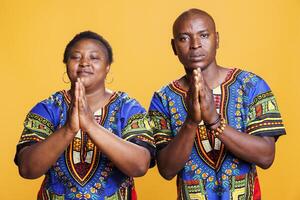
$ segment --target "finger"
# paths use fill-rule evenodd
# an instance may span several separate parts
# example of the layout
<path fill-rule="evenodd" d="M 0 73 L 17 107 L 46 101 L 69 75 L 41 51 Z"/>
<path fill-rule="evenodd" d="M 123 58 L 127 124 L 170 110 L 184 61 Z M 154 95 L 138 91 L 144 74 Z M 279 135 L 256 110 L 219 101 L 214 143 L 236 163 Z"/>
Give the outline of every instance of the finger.
<path fill-rule="evenodd" d="M 204 81 L 203 76 L 201 71 L 198 72 L 199 84 L 204 84 Z"/>
<path fill-rule="evenodd" d="M 212 91 L 208 85 L 207 84 L 203 76 L 202 72 L 200 72 L 199 75 L 199 86 L 200 96 L 203 97 L 211 96 L 212 95 Z"/>
<path fill-rule="evenodd" d="M 70 105 L 69 109 L 71 109 L 73 107 L 75 100 L 75 96 L 76 84 L 76 80 L 74 84 L 73 83 L 70 90 L 68 94 L 70 95 Z"/>
<path fill-rule="evenodd" d="M 192 102 L 193 110 L 193 114 L 196 116 L 201 115 L 199 114 L 201 111 L 200 105 L 199 88 L 199 81 L 198 72 L 194 77 L 194 84 L 192 92 Z"/>
<path fill-rule="evenodd" d="M 79 78 L 78 85 L 79 97 L 78 101 L 79 105 L 79 109 L 82 110 L 84 109 L 84 101 L 83 96 L 82 83 L 80 79 Z"/>
<path fill-rule="evenodd" d="M 200 82 L 203 86 L 203 88 L 207 89 L 209 92 L 211 90 L 204 78 L 202 72 L 199 73 L 199 78 Z"/>
<path fill-rule="evenodd" d="M 199 96 L 199 83 L 198 85 L 199 80 L 198 76 L 194 76 L 194 83 L 192 87 L 192 98 L 194 102 L 198 102 Z"/>
<path fill-rule="evenodd" d="M 76 99 L 75 93 L 76 93 L 77 82 L 75 82 L 75 84 L 73 88 L 71 88 L 70 94 L 71 102 L 70 100 L 70 105 L 69 109 L 70 111 L 75 107 Z"/>
<path fill-rule="evenodd" d="M 78 80 L 75 84 L 75 88 L 74 97 L 75 95 L 74 102 L 74 106 L 76 110 L 77 111 L 78 111 L 78 107 L 79 95 L 79 85 Z"/>
<path fill-rule="evenodd" d="M 204 98 L 206 94 L 205 93 L 205 86 L 206 88 L 205 82 L 202 75 L 201 71 L 198 72 L 198 76 L 199 82 L 198 80 L 199 92 L 199 96 L 202 100 L 203 96 Z"/>
<path fill-rule="evenodd" d="M 199 70 L 195 69 L 193 71 L 193 77 L 198 77 L 198 71 Z M 195 84 L 195 79 L 193 80 L 194 82 Z"/>
<path fill-rule="evenodd" d="M 83 94 L 84 97 L 85 95 L 85 89 L 83 81 L 80 79 L 81 85 L 80 84 Z"/>
<path fill-rule="evenodd" d="M 81 80 L 81 86 L 82 96 L 82 100 L 84 108 L 86 109 L 88 105 L 86 96 L 85 89 L 83 82 Z"/>
<path fill-rule="evenodd" d="M 82 109 L 84 109 L 85 112 L 90 112 L 90 110 L 87 99 L 85 93 L 85 89 L 84 85 L 82 81 L 79 82 L 81 82 L 80 86 L 81 96 L 81 100 L 80 98 Z"/>
<path fill-rule="evenodd" d="M 199 83 L 198 70 L 194 69 L 196 70 L 193 70 L 192 82 L 191 83 L 193 87 L 193 88 L 197 88 L 196 87 L 198 84 Z"/>
<path fill-rule="evenodd" d="M 86 105 L 87 105 L 87 101 L 85 88 L 83 83 L 81 80 L 82 85 L 81 83 L 82 95 L 83 99 Z"/>
<path fill-rule="evenodd" d="M 200 72 L 199 76 L 200 75 L 201 90 L 202 89 L 206 97 L 207 96 L 212 96 L 213 92 L 213 91 L 208 85 L 204 78 L 202 73 Z"/>

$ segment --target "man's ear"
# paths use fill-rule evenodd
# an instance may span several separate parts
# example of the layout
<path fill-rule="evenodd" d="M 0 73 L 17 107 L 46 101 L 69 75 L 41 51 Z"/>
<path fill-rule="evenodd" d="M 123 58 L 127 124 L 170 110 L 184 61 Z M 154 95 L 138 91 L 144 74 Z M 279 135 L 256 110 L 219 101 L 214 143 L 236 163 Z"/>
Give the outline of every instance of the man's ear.
<path fill-rule="evenodd" d="M 173 51 L 173 52 L 177 57 L 177 52 L 175 46 L 175 40 L 173 39 L 171 39 L 171 44 Z"/>

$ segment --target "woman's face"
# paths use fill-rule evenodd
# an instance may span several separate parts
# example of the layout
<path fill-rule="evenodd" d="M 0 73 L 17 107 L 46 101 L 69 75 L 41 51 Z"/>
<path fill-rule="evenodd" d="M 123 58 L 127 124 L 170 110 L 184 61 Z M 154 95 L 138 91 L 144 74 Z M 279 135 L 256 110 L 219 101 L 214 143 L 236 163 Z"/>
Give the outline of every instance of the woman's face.
<path fill-rule="evenodd" d="M 99 41 L 92 39 L 82 39 L 76 43 L 70 50 L 69 56 L 66 64 L 67 66 L 67 73 L 72 84 L 76 82 L 77 78 L 81 78 L 82 81 L 86 89 L 100 88 L 104 86 L 104 82 L 107 74 L 109 71 L 110 67 L 109 65 L 107 52 L 105 48 Z"/>

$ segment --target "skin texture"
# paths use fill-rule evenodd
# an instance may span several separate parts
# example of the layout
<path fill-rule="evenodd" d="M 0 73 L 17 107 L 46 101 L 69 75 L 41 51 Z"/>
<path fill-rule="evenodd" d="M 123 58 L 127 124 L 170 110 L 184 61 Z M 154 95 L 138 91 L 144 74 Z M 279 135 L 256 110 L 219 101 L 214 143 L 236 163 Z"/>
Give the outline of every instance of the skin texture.
<path fill-rule="evenodd" d="M 71 97 L 71 103 L 67 122 L 64 126 L 53 133 L 46 139 L 33 145 L 25 147 L 18 152 L 18 160 L 19 172 L 22 177 L 30 179 L 38 178 L 46 173 L 68 146 L 75 136 L 79 129 L 87 133 L 95 145 L 124 173 L 129 176 L 134 177 L 143 176 L 148 170 L 150 163 L 150 152 L 145 148 L 124 140 L 111 133 L 96 122 L 92 113 L 106 105 L 113 93 L 105 88 L 105 79 L 110 67 L 107 60 L 107 53 L 104 46 L 98 41 L 91 39 L 82 39 L 75 44 L 71 49 L 71 53 L 67 61 L 67 71 L 71 84 L 71 88 L 68 92 Z M 125 155 L 123 152 L 127 152 Z"/>
<path fill-rule="evenodd" d="M 173 140 L 164 148 L 158 152 L 157 161 L 159 172 L 165 179 L 170 180 L 183 168 L 188 159 L 193 147 L 197 128 L 201 120 L 209 124 L 215 121 L 218 117 L 212 92 L 212 89 L 221 84 L 225 79 L 229 69 L 217 65 L 216 58 L 216 52 L 219 45 L 219 36 L 216 30 L 214 21 L 210 15 L 203 11 L 195 9 L 192 9 L 185 12 L 178 17 L 174 23 L 173 28 L 173 38 L 171 42 L 174 53 L 185 68 L 186 75 L 179 80 L 181 87 L 188 91 L 186 100 L 187 112 L 187 117 L 181 128 Z M 220 141 L 225 144 L 226 149 L 239 158 L 245 161 L 255 164 L 264 169 L 269 168 L 274 161 L 275 151 L 275 139 L 272 137 L 263 137 L 250 135 L 242 133 L 227 125 L 223 133 L 219 137 Z M 221 124 L 218 123 L 211 128 L 216 128 Z"/>

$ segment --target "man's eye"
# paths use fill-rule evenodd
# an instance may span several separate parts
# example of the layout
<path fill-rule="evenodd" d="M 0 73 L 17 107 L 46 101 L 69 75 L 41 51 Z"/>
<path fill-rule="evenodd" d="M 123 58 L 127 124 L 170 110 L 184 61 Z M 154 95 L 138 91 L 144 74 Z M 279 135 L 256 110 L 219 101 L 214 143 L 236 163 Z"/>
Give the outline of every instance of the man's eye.
<path fill-rule="evenodd" d="M 206 34 L 201 34 L 201 38 L 208 38 L 209 36 L 209 34 L 205 33 Z"/>
<path fill-rule="evenodd" d="M 179 41 L 183 42 L 188 41 L 188 37 L 179 37 Z"/>

